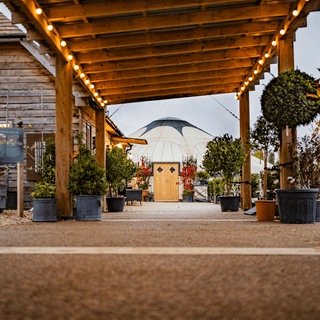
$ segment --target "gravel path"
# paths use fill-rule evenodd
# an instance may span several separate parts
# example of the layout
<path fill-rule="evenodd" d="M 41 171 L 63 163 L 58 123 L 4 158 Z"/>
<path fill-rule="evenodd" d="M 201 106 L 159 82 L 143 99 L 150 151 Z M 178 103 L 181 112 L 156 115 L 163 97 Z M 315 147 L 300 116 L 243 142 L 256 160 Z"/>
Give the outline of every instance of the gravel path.
<path fill-rule="evenodd" d="M 319 319 L 320 309 L 320 256 L 309 256 L 183 255 L 64 255 L 6 254 L 0 256 L 0 319 L 174 319 Z M 0 247 L 241 247 L 320 248 L 320 222 L 313 225 L 286 225 L 279 222 L 257 222 L 255 216 L 247 216 L 242 213 L 221 213 L 219 206 L 208 203 L 144 203 L 126 206 L 124 213 L 103 213 L 104 221 L 93 222 L 62 221 L 54 223 L 34 223 L 26 221 L 20 225 L 8 225 L 0 227 Z"/>

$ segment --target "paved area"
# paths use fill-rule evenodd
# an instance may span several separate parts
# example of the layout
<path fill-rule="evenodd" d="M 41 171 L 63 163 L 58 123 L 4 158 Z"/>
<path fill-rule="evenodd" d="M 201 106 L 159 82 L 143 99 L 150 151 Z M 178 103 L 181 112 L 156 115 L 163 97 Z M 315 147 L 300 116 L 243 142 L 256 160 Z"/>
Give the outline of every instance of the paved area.
<path fill-rule="evenodd" d="M 126 206 L 124 213 L 103 213 L 103 221 L 93 222 L 62 221 L 54 223 L 27 223 L 0 227 L 0 319 L 319 319 L 320 309 L 320 222 L 313 225 L 286 225 L 279 222 L 257 222 L 255 216 L 247 216 L 242 213 L 221 213 L 219 206 L 209 203 L 145 203 Z"/>

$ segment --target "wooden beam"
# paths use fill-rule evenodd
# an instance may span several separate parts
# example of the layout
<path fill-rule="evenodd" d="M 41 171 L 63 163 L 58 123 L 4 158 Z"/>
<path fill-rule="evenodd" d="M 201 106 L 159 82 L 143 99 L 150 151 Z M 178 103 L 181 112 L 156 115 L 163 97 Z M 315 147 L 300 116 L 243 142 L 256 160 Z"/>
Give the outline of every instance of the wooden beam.
<path fill-rule="evenodd" d="M 241 180 L 242 182 L 251 181 L 251 163 L 250 148 L 247 142 L 249 142 L 247 137 L 247 133 L 250 132 L 250 123 L 249 100 L 249 92 L 246 90 L 240 97 L 239 101 L 240 107 L 240 135 L 242 144 L 245 148 L 246 153 L 248 153 L 246 160 L 242 168 L 242 175 Z M 252 207 L 251 198 L 251 184 L 241 183 L 241 209 L 247 210 Z"/>
<path fill-rule="evenodd" d="M 280 164 L 287 164 L 280 167 L 280 189 L 291 189 L 293 186 L 288 182 L 288 177 L 292 176 L 293 171 L 292 164 L 291 165 L 288 163 L 292 162 L 292 148 L 295 148 L 296 136 L 296 128 L 289 128 L 282 131 L 280 142 Z M 293 37 L 287 37 L 289 38 L 279 40 L 278 51 L 278 73 L 294 69 L 294 56 Z"/>
<path fill-rule="evenodd" d="M 181 54 L 199 52 L 203 52 L 217 50 L 211 54 L 218 54 L 218 50 L 232 49 L 244 47 L 248 48 L 260 46 L 266 46 L 269 42 L 271 37 L 269 36 L 248 37 L 241 37 L 222 39 L 210 41 L 198 41 L 190 43 L 154 46 L 150 46 L 143 48 L 116 49 L 108 51 L 97 51 L 90 53 L 78 53 L 77 56 L 79 63 L 89 63 L 105 61 L 142 58 L 143 57 L 165 56 L 177 54 Z"/>
<path fill-rule="evenodd" d="M 64 38 L 80 37 L 95 34 L 105 34 L 121 32 L 136 31 L 146 29 L 151 29 L 173 27 L 184 26 L 198 24 L 228 22 L 248 19 L 263 18 L 286 16 L 290 10 L 291 4 L 287 3 L 277 4 L 231 8 L 216 10 L 195 12 L 189 13 L 171 14 L 164 16 L 161 15 L 157 16 L 118 20 L 113 20 L 98 22 L 94 22 L 86 24 L 71 24 L 59 26 L 57 28 L 61 36 Z"/>
<path fill-rule="evenodd" d="M 125 138 L 114 136 L 112 137 L 112 141 L 126 143 L 137 144 L 144 145 L 148 145 L 147 140 L 143 139 L 131 138 Z"/>
<path fill-rule="evenodd" d="M 106 122 L 105 109 L 97 109 L 96 112 L 96 141 L 95 139 L 96 147 L 96 160 L 105 170 L 106 166 Z M 104 208 L 102 209 L 106 210 L 106 199 L 104 195 L 103 200 L 104 204 Z"/>
<path fill-rule="evenodd" d="M 76 20 L 85 17 L 93 17 L 104 16 L 127 13 L 135 13 L 140 11 L 144 11 L 180 8 L 201 5 L 225 3 L 240 3 L 244 1 L 242 0 L 186 0 L 182 1 L 178 0 L 154 1 L 142 0 L 130 1 L 119 0 L 115 1 L 108 1 L 96 3 L 91 3 L 75 5 L 70 5 L 50 7 L 46 10 L 48 17 L 51 21 L 70 20 Z"/>
<path fill-rule="evenodd" d="M 233 69 L 239 67 L 251 67 L 254 63 L 254 59 L 244 59 L 242 60 L 233 60 L 221 61 L 205 63 L 199 63 L 166 67 L 158 68 L 150 68 L 134 70 L 115 71 L 113 72 L 98 74 L 92 74 L 90 77 L 93 82 L 106 81 L 112 81 L 116 79 L 120 80 L 123 79 L 135 79 L 144 77 L 146 78 L 158 76 L 172 75 L 176 74 L 187 73 L 199 72 L 204 71 L 226 69 Z"/>
<path fill-rule="evenodd" d="M 17 163 L 17 207 L 18 213 L 20 217 L 23 217 L 23 202 L 24 198 L 23 181 L 23 163 Z"/>
<path fill-rule="evenodd" d="M 106 89 L 127 87 L 136 86 L 141 86 L 155 84 L 164 83 L 168 83 L 184 81 L 191 81 L 205 79 L 212 79 L 223 78 L 247 75 L 250 69 L 248 68 L 238 68 L 236 69 L 225 69 L 219 70 L 198 72 L 186 73 L 177 73 L 169 75 L 145 77 L 141 78 L 125 79 L 109 81 L 101 82 L 96 82 L 96 89 Z"/>
<path fill-rule="evenodd" d="M 71 197 L 67 189 L 67 184 L 69 181 L 69 170 L 72 164 L 73 141 L 72 140 L 72 84 L 73 72 L 71 62 L 66 63 L 60 55 L 57 55 L 56 62 L 56 132 L 56 177 L 57 199 L 57 217 L 68 216 L 72 216 L 72 208 Z"/>
<path fill-rule="evenodd" d="M 236 92 L 236 90 L 231 88 L 216 88 L 215 90 L 211 90 L 198 92 L 185 92 L 181 93 L 164 95 L 145 97 L 129 97 L 125 99 L 115 100 L 108 102 L 108 105 L 112 105 L 128 103 L 154 101 L 172 99 L 180 98 L 193 97 L 218 94 L 223 94 L 232 92 Z"/>
<path fill-rule="evenodd" d="M 196 86 L 188 88 L 181 88 L 162 90 L 158 90 L 142 92 L 137 92 L 128 94 L 112 95 L 103 95 L 103 98 L 108 101 L 108 104 L 113 101 L 120 100 L 125 100 L 129 99 L 138 98 L 150 97 L 157 96 L 155 97 L 174 95 L 178 94 L 193 93 L 198 94 L 202 92 L 211 92 L 213 95 L 216 92 L 220 92 L 223 90 L 224 93 L 234 92 L 234 91 L 238 86 L 236 83 L 235 85 L 231 84 L 232 85 L 221 85 L 223 86 L 215 85 L 211 85 L 196 87 Z"/>
<path fill-rule="evenodd" d="M 185 88 L 206 86 L 211 85 L 209 86 L 217 85 L 221 86 L 223 85 L 227 86 L 232 84 L 236 86 L 243 81 L 244 77 L 239 76 L 235 77 L 230 77 L 211 79 L 205 79 L 189 81 L 179 81 L 166 83 L 145 85 L 139 86 L 135 86 L 119 88 L 111 88 L 99 90 L 101 95 L 112 95 L 125 94 L 137 92 L 158 91 L 171 89 L 178 88 Z"/>
<path fill-rule="evenodd" d="M 136 34 L 119 36 L 119 35 L 93 39 L 75 40 L 68 40 L 68 46 L 74 52 L 86 50 L 84 51 L 92 50 L 121 47 L 152 44 L 156 44 L 194 40 L 230 36 L 241 35 L 260 34 L 274 32 L 279 28 L 279 20 L 274 20 L 269 22 L 239 23 L 228 25 L 217 26 L 213 28 L 209 27 L 203 28 L 198 28 L 190 30 L 171 31 L 161 32 L 146 32 L 142 34 Z"/>
<path fill-rule="evenodd" d="M 91 73 L 91 70 L 102 72 L 113 71 L 117 71 L 131 69 L 143 69 L 157 67 L 176 66 L 186 64 L 191 64 L 203 62 L 210 62 L 219 61 L 222 63 L 227 60 L 241 59 L 256 58 L 260 57 L 264 47 L 254 47 L 247 49 L 235 49 L 206 52 L 201 52 L 185 55 L 177 55 L 157 57 L 151 57 L 142 59 L 123 61 L 116 63 L 111 63 L 109 62 L 97 64 L 89 66 L 85 66 L 86 73 Z M 99 76 L 91 76 L 91 81 L 98 81 Z M 105 80 L 102 75 L 100 81 Z M 106 68 L 108 64 L 111 68 Z M 233 61 L 229 61 L 230 65 Z"/>

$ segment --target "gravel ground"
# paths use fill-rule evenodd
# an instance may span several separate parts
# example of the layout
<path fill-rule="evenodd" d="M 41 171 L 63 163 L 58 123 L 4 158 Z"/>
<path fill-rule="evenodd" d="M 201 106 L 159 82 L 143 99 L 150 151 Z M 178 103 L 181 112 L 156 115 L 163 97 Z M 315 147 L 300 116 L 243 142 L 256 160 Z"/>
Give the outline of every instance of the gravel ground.
<path fill-rule="evenodd" d="M 319 319 L 320 309 L 320 256 L 263 256 L 147 255 L 0 255 L 0 319 L 165 319 Z M 279 222 L 257 222 L 255 216 L 247 216 L 242 213 L 221 213 L 219 206 L 208 203 L 144 203 L 126 206 L 125 213 L 103 213 L 104 221 L 92 222 L 63 221 L 52 223 L 35 223 L 28 221 L 20 225 L 8 225 L 0 227 L 0 246 L 30 246 L 141 247 L 297 247 L 315 248 L 320 247 L 320 222 L 313 225 L 286 225 Z M 168 219 L 165 221 L 137 221 L 141 219 Z M 183 221 L 183 219 L 203 219 L 212 221 Z M 133 221 L 111 221 L 120 219 Z"/>

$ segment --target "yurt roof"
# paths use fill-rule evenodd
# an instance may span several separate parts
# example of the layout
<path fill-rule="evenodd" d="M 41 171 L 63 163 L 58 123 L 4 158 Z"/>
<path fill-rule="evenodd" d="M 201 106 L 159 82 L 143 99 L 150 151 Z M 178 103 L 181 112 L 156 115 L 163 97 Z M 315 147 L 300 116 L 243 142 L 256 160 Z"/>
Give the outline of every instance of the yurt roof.
<path fill-rule="evenodd" d="M 202 165 L 203 157 L 205 153 L 207 144 L 213 137 L 212 135 L 199 128 L 185 120 L 171 117 L 167 117 L 153 121 L 128 136 L 135 138 L 145 139 L 148 141 L 148 145 L 135 145 L 130 152 L 133 154 L 133 162 L 139 162 L 142 156 L 146 156 L 153 162 L 181 162 L 188 156 L 192 156 L 197 159 L 198 168 Z M 252 173 L 258 173 L 263 170 L 264 167 L 263 160 L 260 164 L 260 160 L 252 156 L 251 161 L 251 167 Z"/>

